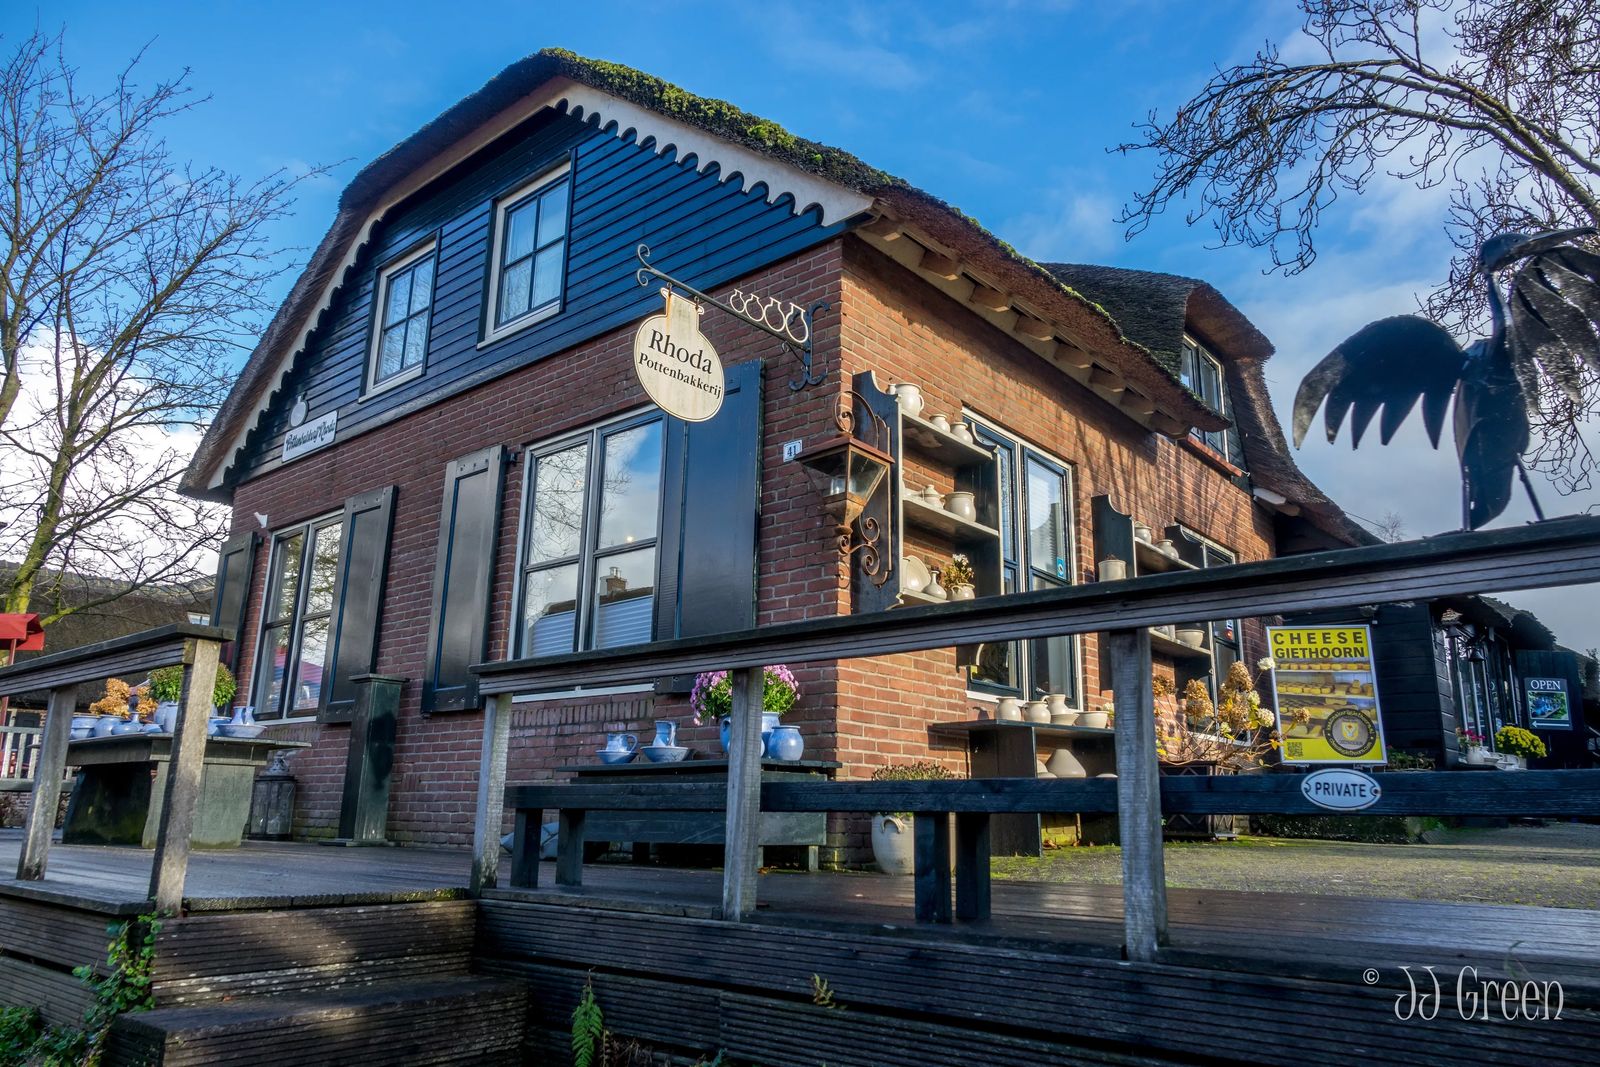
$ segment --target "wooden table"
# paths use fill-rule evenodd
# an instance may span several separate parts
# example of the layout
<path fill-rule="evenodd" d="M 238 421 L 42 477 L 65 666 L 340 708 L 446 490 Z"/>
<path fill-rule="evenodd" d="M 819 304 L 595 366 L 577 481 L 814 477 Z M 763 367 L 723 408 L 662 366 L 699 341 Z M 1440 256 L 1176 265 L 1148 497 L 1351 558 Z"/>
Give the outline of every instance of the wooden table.
<path fill-rule="evenodd" d="M 65 763 L 80 768 L 63 827 L 63 844 L 85 844 L 155 846 L 173 738 L 170 734 L 133 734 L 71 741 Z M 195 848 L 232 848 L 240 846 L 246 824 L 255 774 L 276 750 L 311 747 L 306 743 L 266 739 L 244 739 L 213 736 L 207 739 L 200 796 L 190 843 Z"/>
<path fill-rule="evenodd" d="M 640 812 L 594 811 L 587 816 L 586 835 L 591 842 L 628 841 L 638 848 L 658 844 L 685 845 L 723 845 L 727 821 L 722 813 L 671 811 Z M 726 783 L 729 761 L 725 759 L 691 759 L 673 763 L 650 763 L 641 754 L 628 764 L 584 766 L 576 769 L 577 782 L 601 784 L 631 782 Z M 826 813 L 762 813 L 759 846 L 795 846 L 805 848 L 805 869 L 817 869 L 817 847 L 826 844 Z M 762 782 L 831 780 L 840 763 L 820 760 L 787 761 L 762 759 Z"/>

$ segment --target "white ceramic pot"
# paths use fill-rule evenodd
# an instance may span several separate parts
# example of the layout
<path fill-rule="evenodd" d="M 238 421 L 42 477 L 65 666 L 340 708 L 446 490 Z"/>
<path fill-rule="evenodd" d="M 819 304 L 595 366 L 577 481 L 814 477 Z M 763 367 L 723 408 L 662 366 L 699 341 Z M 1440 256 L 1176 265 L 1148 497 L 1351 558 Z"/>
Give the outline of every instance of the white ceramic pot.
<path fill-rule="evenodd" d="M 1102 729 L 1107 727 L 1109 720 L 1108 714 L 1103 711 L 1086 711 L 1079 714 L 1076 725 L 1097 729 Z"/>
<path fill-rule="evenodd" d="M 1060 712 L 1052 712 L 1050 724 L 1058 726 L 1068 726 L 1079 725 L 1080 713 L 1072 709 L 1065 709 Z"/>
<path fill-rule="evenodd" d="M 927 484 L 920 495 L 924 502 L 933 507 L 942 508 L 944 499 L 942 494 L 931 484 Z"/>
<path fill-rule="evenodd" d="M 912 592 L 923 592 L 931 578 L 931 574 L 921 560 L 914 557 L 902 557 L 902 587 Z"/>
<path fill-rule="evenodd" d="M 871 843 L 875 862 L 882 872 L 892 875 L 913 875 L 915 870 L 914 838 L 911 823 L 891 815 L 878 814 L 872 817 Z"/>
<path fill-rule="evenodd" d="M 945 501 L 945 510 L 961 518 L 971 521 L 976 521 L 976 512 L 974 495 L 970 492 L 959 491 L 948 494 Z"/>
<path fill-rule="evenodd" d="M 1069 747 L 1058 747 L 1045 764 L 1051 774 L 1058 778 L 1080 778 L 1087 777 L 1086 770 Z"/>
<path fill-rule="evenodd" d="M 934 414 L 927 421 L 938 430 L 945 432 L 949 432 L 951 428 L 951 424 L 946 416 L 942 414 Z"/>
<path fill-rule="evenodd" d="M 1067 711 L 1065 694 L 1053 693 L 1046 696 L 1046 703 L 1053 720 L 1058 715 L 1063 714 Z"/>
<path fill-rule="evenodd" d="M 1133 525 L 1133 533 L 1135 538 L 1146 543 L 1151 543 L 1153 534 L 1151 527 L 1141 522 L 1135 522 Z"/>
<path fill-rule="evenodd" d="M 969 425 L 963 421 L 957 421 L 951 425 L 950 430 L 952 436 L 961 441 L 968 444 L 975 444 L 975 439 Z"/>
<path fill-rule="evenodd" d="M 1200 628 L 1188 627 L 1175 629 L 1176 641 L 1196 649 L 1203 647 L 1204 641 L 1204 630 Z"/>
<path fill-rule="evenodd" d="M 897 402 L 903 411 L 913 416 L 919 416 L 924 408 L 925 400 L 919 386 L 911 383 L 901 383 L 894 387 L 894 393 Z"/>
<path fill-rule="evenodd" d="M 1125 579 L 1127 575 L 1127 561 L 1112 557 L 1099 561 L 1098 566 L 1098 576 L 1100 581 L 1116 581 Z"/>
<path fill-rule="evenodd" d="M 1177 553 L 1174 543 L 1169 539 L 1162 539 L 1153 543 L 1154 547 L 1164 555 L 1176 559 Z"/>
<path fill-rule="evenodd" d="M 1027 721 L 1040 724 L 1047 724 L 1051 721 L 1048 706 L 1044 700 L 1033 700 L 1026 703 L 1024 707 L 1024 716 Z"/>
<path fill-rule="evenodd" d="M 1020 701 L 1013 697 L 1002 697 L 997 703 L 995 711 L 995 717 L 997 721 L 1022 721 L 1023 718 Z"/>
<path fill-rule="evenodd" d="M 962 600 L 971 600 L 975 598 L 975 588 L 969 584 L 961 584 L 949 587 L 946 591 L 949 599 L 953 601 Z"/>

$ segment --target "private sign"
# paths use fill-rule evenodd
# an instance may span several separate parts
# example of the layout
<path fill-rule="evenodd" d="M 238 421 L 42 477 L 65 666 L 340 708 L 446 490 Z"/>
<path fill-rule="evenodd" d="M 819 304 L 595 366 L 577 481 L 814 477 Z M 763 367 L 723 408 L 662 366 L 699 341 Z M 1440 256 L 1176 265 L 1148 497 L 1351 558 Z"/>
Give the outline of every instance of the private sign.
<path fill-rule="evenodd" d="M 646 318 L 636 333 L 633 350 L 633 363 L 639 381 L 654 403 L 669 414 L 688 422 L 703 422 L 715 416 L 722 404 L 725 387 L 723 366 L 715 349 L 699 330 L 698 321 L 701 309 L 693 301 L 677 297 L 669 290 L 665 294 L 666 314 Z"/>

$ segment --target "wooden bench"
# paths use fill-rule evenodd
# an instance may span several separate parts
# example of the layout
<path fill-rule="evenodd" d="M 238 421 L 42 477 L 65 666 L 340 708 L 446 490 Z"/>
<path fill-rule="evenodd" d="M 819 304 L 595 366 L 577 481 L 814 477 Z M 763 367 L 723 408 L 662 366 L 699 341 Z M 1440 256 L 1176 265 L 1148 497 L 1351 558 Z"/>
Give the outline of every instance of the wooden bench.
<path fill-rule="evenodd" d="M 913 816 L 915 917 L 920 923 L 983 920 L 990 915 L 990 815 L 1000 813 L 1115 812 L 1117 784 L 1111 780 L 1057 781 L 1026 779 L 956 780 L 952 781 L 766 782 L 761 788 L 762 813 L 826 812 L 853 813 L 907 812 Z M 507 787 L 506 804 L 515 812 L 510 883 L 521 888 L 537 886 L 540 823 L 544 809 L 559 812 L 556 884 L 571 887 L 581 886 L 587 816 L 590 811 L 724 812 L 727 790 L 716 784 L 581 783 Z M 954 860 L 954 908 L 951 890 L 952 847 Z"/>

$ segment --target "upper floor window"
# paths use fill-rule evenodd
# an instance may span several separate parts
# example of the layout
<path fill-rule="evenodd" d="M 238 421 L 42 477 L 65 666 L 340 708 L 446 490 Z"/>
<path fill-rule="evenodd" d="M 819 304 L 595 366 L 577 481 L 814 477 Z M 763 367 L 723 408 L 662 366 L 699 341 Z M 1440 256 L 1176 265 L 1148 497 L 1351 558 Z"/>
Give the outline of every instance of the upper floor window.
<path fill-rule="evenodd" d="M 1067 586 L 1075 580 L 1072 475 L 1071 467 L 997 430 L 973 421 L 980 441 L 995 446 L 999 467 L 999 503 L 1003 591 L 1007 593 Z M 1054 693 L 1065 694 L 1072 705 L 1079 705 L 1077 643 L 1074 637 L 1063 636 L 983 645 L 968 680 L 975 689 L 1015 693 L 1028 699 Z"/>
<path fill-rule="evenodd" d="M 384 389 L 422 374 L 427 348 L 435 264 L 435 247 L 430 244 L 395 261 L 380 272 L 376 303 L 379 311 L 374 330 L 369 375 L 369 390 Z"/>
<path fill-rule="evenodd" d="M 1231 418 L 1231 406 L 1228 402 L 1223 366 L 1218 359 L 1192 339 L 1185 336 L 1181 358 L 1180 375 L 1182 382 L 1203 400 L 1206 405 L 1219 414 Z M 1195 436 L 1225 458 L 1236 463 L 1240 457 L 1229 455 L 1228 431 L 1195 431 Z"/>
<path fill-rule="evenodd" d="M 606 424 L 529 452 L 522 583 L 520 655 L 535 656 L 648 642 L 653 636 L 662 471 L 662 418 L 655 412 Z"/>
<path fill-rule="evenodd" d="M 269 719 L 315 714 L 318 710 L 326 664 L 341 549 L 342 519 L 336 515 L 274 534 L 258 650 L 252 703 L 258 718 Z"/>
<path fill-rule="evenodd" d="M 496 202 L 486 339 L 492 340 L 558 312 L 563 292 L 570 194 L 570 164 L 564 164 Z"/>

